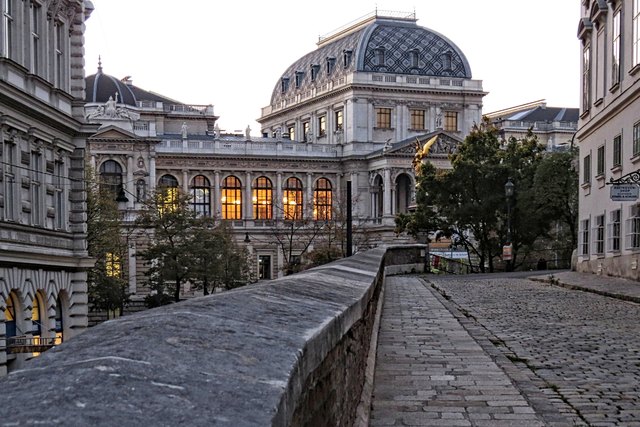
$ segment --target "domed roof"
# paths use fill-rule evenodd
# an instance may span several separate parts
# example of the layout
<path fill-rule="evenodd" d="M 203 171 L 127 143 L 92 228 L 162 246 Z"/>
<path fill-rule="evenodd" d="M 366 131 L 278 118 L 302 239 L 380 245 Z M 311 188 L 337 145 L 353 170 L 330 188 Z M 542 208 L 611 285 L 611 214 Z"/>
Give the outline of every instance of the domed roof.
<path fill-rule="evenodd" d="M 320 88 L 330 81 L 355 72 L 369 72 L 441 77 L 472 78 L 471 70 L 466 58 L 460 49 L 444 36 L 434 31 L 416 24 L 416 20 L 412 14 L 409 18 L 371 17 L 350 28 L 319 42 L 318 49 L 304 56 L 292 64 L 283 74 L 273 90 L 271 103 L 274 104 L 297 93 L 304 93 L 313 87 Z"/>
<path fill-rule="evenodd" d="M 85 98 L 85 102 L 90 103 L 104 103 L 108 101 L 109 97 L 116 99 L 119 104 L 124 104 L 132 106 L 136 106 L 136 97 L 128 84 L 112 76 L 103 73 L 101 63 L 99 61 L 98 72 L 85 78 L 86 87 Z"/>

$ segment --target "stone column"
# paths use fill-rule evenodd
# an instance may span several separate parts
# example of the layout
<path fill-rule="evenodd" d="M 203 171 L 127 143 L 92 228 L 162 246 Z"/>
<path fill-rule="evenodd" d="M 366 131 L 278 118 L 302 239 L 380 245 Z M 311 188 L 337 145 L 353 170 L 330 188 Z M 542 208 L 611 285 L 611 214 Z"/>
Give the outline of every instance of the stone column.
<path fill-rule="evenodd" d="M 283 218 L 284 214 L 283 192 L 282 171 L 277 173 L 276 181 L 275 204 L 274 202 L 275 212 L 275 219 L 279 219 Z"/>
<path fill-rule="evenodd" d="M 313 203 L 314 205 L 313 196 L 313 178 L 312 173 L 308 172 L 307 175 L 306 196 L 305 194 L 306 204 L 306 210 L 308 218 L 313 218 Z"/>
<path fill-rule="evenodd" d="M 253 204 L 252 203 L 252 179 L 251 172 L 247 170 L 246 174 L 245 185 L 243 186 L 244 192 L 244 198 L 243 202 L 244 206 L 244 210 L 243 214 L 245 220 L 250 220 L 252 217 Z"/>
<path fill-rule="evenodd" d="M 184 194 L 189 194 L 189 185 L 188 170 L 184 169 L 186 170 L 182 170 L 182 181 L 183 181 L 182 185 Z"/>
<path fill-rule="evenodd" d="M 214 217 L 221 218 L 221 209 L 222 205 L 221 201 L 220 172 L 215 170 L 214 175 L 214 179 L 213 198 L 212 203 L 213 201 L 213 209 L 212 209 Z"/>
<path fill-rule="evenodd" d="M 149 187 L 150 193 L 156 192 L 155 191 L 157 185 L 156 178 L 156 161 L 155 156 L 151 156 L 149 160 Z"/>
<path fill-rule="evenodd" d="M 127 204 L 127 208 L 133 208 L 135 201 L 135 185 L 133 172 L 134 166 L 134 162 L 133 155 L 127 155 L 127 163 L 126 182 L 124 188 L 126 191 L 126 196 L 129 200 Z"/>
<path fill-rule="evenodd" d="M 128 275 L 129 293 L 136 294 L 137 289 L 136 276 L 137 272 L 136 259 L 136 245 L 134 240 L 129 244 L 128 251 Z"/>

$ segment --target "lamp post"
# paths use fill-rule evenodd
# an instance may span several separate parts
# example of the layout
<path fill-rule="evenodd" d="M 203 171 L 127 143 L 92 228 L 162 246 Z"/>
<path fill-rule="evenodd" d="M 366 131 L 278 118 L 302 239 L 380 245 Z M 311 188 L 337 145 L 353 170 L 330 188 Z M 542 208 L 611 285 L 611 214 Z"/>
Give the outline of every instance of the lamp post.
<path fill-rule="evenodd" d="M 504 188 L 507 201 L 507 241 L 503 249 L 503 259 L 507 261 L 506 270 L 510 272 L 513 268 L 512 261 L 512 240 L 511 217 L 511 201 L 514 194 L 514 190 L 515 186 L 510 177 L 505 184 Z"/>

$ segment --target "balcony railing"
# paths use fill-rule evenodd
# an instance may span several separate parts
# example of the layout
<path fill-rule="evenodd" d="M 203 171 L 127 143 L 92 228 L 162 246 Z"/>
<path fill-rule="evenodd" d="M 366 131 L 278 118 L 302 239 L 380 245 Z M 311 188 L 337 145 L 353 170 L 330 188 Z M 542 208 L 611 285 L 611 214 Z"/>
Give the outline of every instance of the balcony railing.
<path fill-rule="evenodd" d="M 17 336 L 7 338 L 7 346 L 8 352 L 13 354 L 18 353 L 38 353 L 43 352 L 59 344 L 59 338 L 55 337 L 39 337 Z"/>

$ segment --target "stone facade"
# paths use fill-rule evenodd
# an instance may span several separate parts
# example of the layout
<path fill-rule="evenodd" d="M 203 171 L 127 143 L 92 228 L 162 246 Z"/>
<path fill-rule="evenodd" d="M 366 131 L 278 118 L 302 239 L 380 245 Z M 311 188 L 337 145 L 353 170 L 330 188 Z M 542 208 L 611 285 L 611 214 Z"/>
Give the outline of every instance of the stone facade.
<path fill-rule="evenodd" d="M 2 164 L 0 179 L 0 338 L 0 376 L 21 366 L 24 361 L 58 341 L 67 339 L 83 331 L 87 324 L 87 293 L 86 270 L 93 265 L 86 252 L 84 169 L 86 137 L 97 129 L 83 124 L 84 72 L 83 63 L 84 23 L 93 9 L 91 2 L 79 0 L 9 0 L 1 3 L 0 40 L 0 157 Z"/>
<path fill-rule="evenodd" d="M 628 0 L 590 1 L 582 0 L 582 16 L 578 26 L 578 36 L 582 45 L 581 104 L 581 113 L 578 132 L 576 136 L 580 148 L 579 239 L 577 270 L 586 272 L 640 279 L 638 264 L 640 257 L 640 207 L 633 197 L 622 200 L 611 200 L 612 181 L 631 183 L 630 190 L 637 188 L 640 157 L 640 57 L 638 50 L 640 39 L 640 18 L 637 1 Z"/>
<path fill-rule="evenodd" d="M 262 137 L 252 136 L 250 128 L 238 135 L 219 130 L 212 105 L 187 105 L 135 86 L 130 78 L 120 80 L 104 73 L 100 63 L 97 74 L 87 77 L 86 118 L 102 127 L 89 141 L 90 161 L 97 172 L 125 194 L 128 201 L 119 204 L 127 221 L 134 220 L 145 195 L 168 182 L 193 196 L 193 207 L 202 214 L 226 221 L 239 243 L 246 246 L 251 256 L 250 265 L 255 280 L 281 277 L 288 264 L 303 262 L 311 250 L 327 244 L 345 224 L 347 185 L 352 186 L 353 252 L 387 243 L 410 240 L 394 233 L 394 215 L 406 211 L 415 199 L 414 156 L 418 147 L 435 136 L 439 137 L 428 157 L 439 168 L 449 168 L 448 155 L 455 150 L 474 122 L 481 120 L 482 82 L 473 79 L 466 58 L 455 45 L 437 33 L 417 25 L 414 15 L 396 17 L 371 15 L 349 29 L 322 39 L 317 50 L 300 59 L 278 79 L 269 105 L 261 110 Z M 147 295 L 141 261 L 136 258 L 139 242 L 129 241 L 130 256 L 122 269 L 128 277 L 133 300 Z M 293 234 L 286 231 L 287 218 L 294 214 L 308 223 Z M 392 42 L 397 33 L 409 43 L 401 46 Z M 294 243 L 286 249 L 281 243 L 283 235 Z M 336 244 L 344 250 L 343 235 Z"/>

